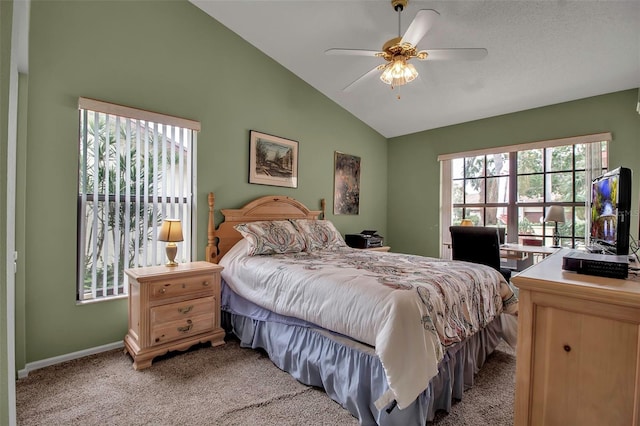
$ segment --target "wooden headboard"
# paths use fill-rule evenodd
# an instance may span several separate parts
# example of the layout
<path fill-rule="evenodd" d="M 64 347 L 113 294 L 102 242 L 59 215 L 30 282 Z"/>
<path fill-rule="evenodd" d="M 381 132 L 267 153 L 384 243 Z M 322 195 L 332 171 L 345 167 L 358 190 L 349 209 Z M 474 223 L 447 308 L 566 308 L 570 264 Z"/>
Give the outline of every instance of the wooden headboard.
<path fill-rule="evenodd" d="M 292 198 L 284 196 L 263 196 L 250 202 L 240 209 L 220 209 L 224 219 L 216 231 L 214 223 L 214 202 L 215 198 L 213 193 L 209 193 L 208 200 L 209 207 L 208 226 L 208 240 L 206 248 L 206 260 L 215 263 L 235 245 L 242 237 L 240 233 L 234 229 L 235 225 L 252 221 L 298 219 L 318 219 L 321 215 L 324 219 L 325 205 L 325 200 L 321 199 L 321 210 L 310 210 L 302 203 Z"/>

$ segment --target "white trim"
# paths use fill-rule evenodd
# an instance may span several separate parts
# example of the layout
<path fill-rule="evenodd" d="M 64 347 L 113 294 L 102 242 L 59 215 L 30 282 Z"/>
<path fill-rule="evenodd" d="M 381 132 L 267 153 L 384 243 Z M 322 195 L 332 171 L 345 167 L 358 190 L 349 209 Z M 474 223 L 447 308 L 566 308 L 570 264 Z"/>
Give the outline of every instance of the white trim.
<path fill-rule="evenodd" d="M 125 117 L 179 127 L 186 128 L 200 132 L 201 126 L 200 122 L 188 119 L 168 115 L 125 106 L 101 101 L 88 98 L 80 97 L 78 100 L 78 109 L 85 109 Z"/>
<path fill-rule="evenodd" d="M 16 322 L 15 311 L 15 278 L 17 258 L 18 254 L 15 250 L 15 229 L 17 146 L 19 87 L 19 72 L 28 72 L 28 37 L 30 0 L 14 1 L 13 6 L 9 75 L 9 93 L 7 117 L 7 138 L 6 215 L 6 239 L 5 243 L 6 251 L 6 329 L 7 385 L 6 394 L 8 410 L 7 416 L 8 424 L 12 426 L 17 423 L 15 377 L 16 372 L 15 355 L 15 326 Z"/>
<path fill-rule="evenodd" d="M 602 133 L 593 134 L 534 142 L 497 147 L 447 154 L 442 154 L 437 157 L 438 161 L 449 160 L 464 157 L 470 157 L 500 153 L 521 151 L 535 149 L 590 143 L 606 141 L 611 143 L 612 139 L 611 131 Z"/>
<path fill-rule="evenodd" d="M 192 205 L 191 210 L 191 246 L 190 255 L 188 261 L 194 261 L 197 255 L 198 236 L 197 217 L 197 197 L 198 192 L 197 188 L 197 133 L 193 131 L 191 141 L 191 173 L 190 175 L 192 180 L 191 197 L 191 201 Z"/>
<path fill-rule="evenodd" d="M 450 241 L 450 235 L 449 228 L 451 225 L 451 215 L 452 197 L 451 190 L 452 176 L 451 169 L 452 165 L 450 160 L 440 162 L 440 236 L 439 240 L 440 248 L 440 258 L 447 259 L 451 259 L 451 251 L 450 246 L 445 246 L 445 241 Z"/>
<path fill-rule="evenodd" d="M 30 372 L 46 367 L 77 359 L 96 354 L 124 347 L 123 341 L 119 341 L 111 343 L 67 354 L 49 358 L 42 360 L 29 363 L 26 364 L 24 369 L 18 371 L 18 379 L 26 378 Z"/>

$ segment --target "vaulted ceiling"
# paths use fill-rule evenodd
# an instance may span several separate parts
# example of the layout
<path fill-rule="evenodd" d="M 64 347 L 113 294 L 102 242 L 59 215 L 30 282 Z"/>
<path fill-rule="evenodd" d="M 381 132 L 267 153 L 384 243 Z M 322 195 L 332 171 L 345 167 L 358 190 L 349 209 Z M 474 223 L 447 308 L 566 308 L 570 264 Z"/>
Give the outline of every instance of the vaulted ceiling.
<path fill-rule="evenodd" d="M 386 137 L 392 137 L 503 114 L 633 88 L 640 87 L 640 0 L 627 1 L 551 0 L 452 0 L 438 1 L 410 0 L 399 19 L 389 0 L 255 0 L 191 0 L 192 3 Z M 326 55 L 325 50 L 332 48 L 380 50 L 387 40 L 404 33 L 419 9 L 434 9 L 439 15 L 418 45 L 418 49 L 459 48 L 487 48 L 488 56 L 478 61 L 448 60 L 412 60 L 420 76 L 413 82 L 392 90 L 373 72 L 346 91 L 342 89 L 385 61 L 379 57 Z"/>

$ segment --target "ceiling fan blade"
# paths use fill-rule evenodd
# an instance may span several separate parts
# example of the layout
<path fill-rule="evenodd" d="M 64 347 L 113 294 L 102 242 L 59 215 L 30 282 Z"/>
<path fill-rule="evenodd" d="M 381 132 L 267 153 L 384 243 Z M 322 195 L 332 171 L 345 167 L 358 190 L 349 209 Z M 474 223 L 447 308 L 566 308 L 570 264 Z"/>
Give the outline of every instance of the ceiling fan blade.
<path fill-rule="evenodd" d="M 384 66 L 385 65 L 378 65 L 345 87 L 343 88 L 343 92 L 348 92 L 350 91 L 360 83 L 366 80 L 375 74 L 379 72 L 380 68 Z"/>
<path fill-rule="evenodd" d="M 427 49 L 426 51 L 428 54 L 426 60 L 430 61 L 451 60 L 466 60 L 471 61 L 484 59 L 488 54 L 487 49 L 481 48 L 451 48 L 449 49 Z"/>
<path fill-rule="evenodd" d="M 333 48 L 325 51 L 325 54 L 330 55 L 340 55 L 359 56 L 363 56 L 376 57 L 381 56 L 382 52 L 372 50 L 358 49 L 351 49 Z"/>
<path fill-rule="evenodd" d="M 423 9 L 418 11 L 414 19 L 409 26 L 407 30 L 402 38 L 401 43 L 408 43 L 415 46 L 419 43 L 432 26 L 436 18 L 440 15 L 437 11 L 430 9 Z"/>

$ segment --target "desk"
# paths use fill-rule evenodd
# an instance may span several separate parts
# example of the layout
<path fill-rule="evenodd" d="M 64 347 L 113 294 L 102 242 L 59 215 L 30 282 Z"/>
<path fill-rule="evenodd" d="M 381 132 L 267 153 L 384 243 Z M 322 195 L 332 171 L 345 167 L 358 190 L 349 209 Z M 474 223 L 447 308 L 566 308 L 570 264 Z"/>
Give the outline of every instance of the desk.
<path fill-rule="evenodd" d="M 534 255 L 539 255 L 544 258 L 545 257 L 556 252 L 560 248 L 555 248 L 544 246 L 527 245 L 512 243 L 508 243 L 500 246 L 501 259 L 510 265 L 502 265 L 511 268 L 517 271 L 521 271 L 532 265 Z M 451 249 L 451 242 L 444 242 L 443 245 L 449 249 Z"/>
<path fill-rule="evenodd" d="M 533 265 L 534 261 L 533 260 L 534 255 L 541 255 L 543 258 L 556 252 L 560 248 L 555 248 L 544 246 L 524 245 L 522 244 L 509 243 L 501 245 L 500 250 L 502 259 L 515 261 L 515 271 L 521 271 Z"/>

